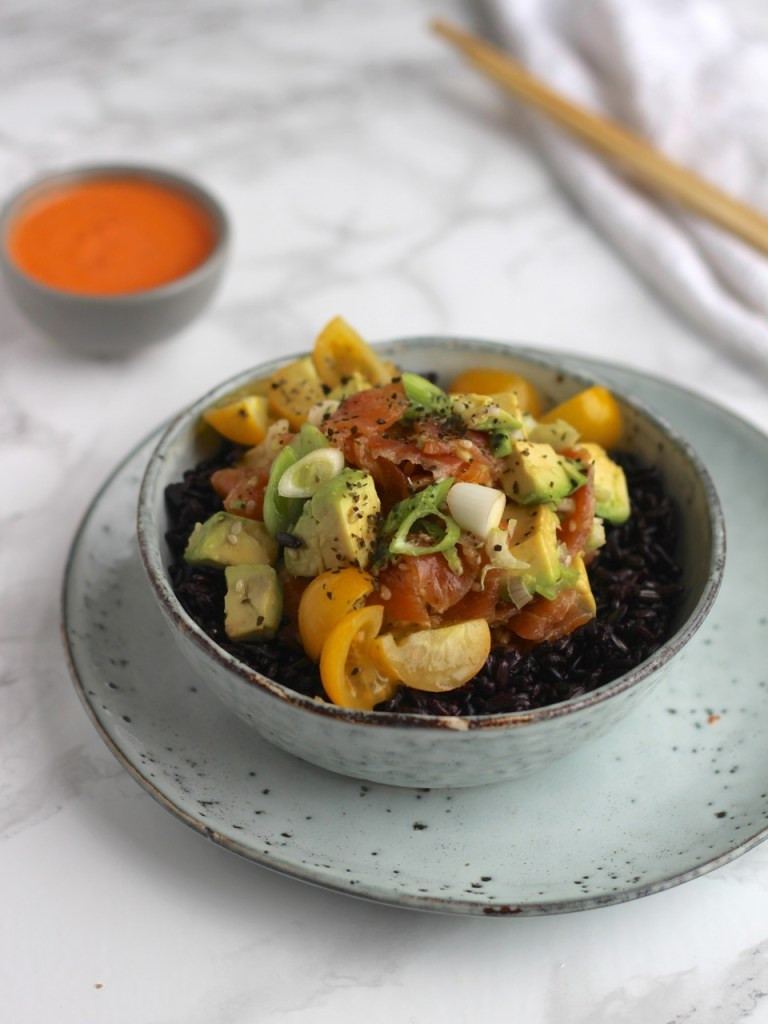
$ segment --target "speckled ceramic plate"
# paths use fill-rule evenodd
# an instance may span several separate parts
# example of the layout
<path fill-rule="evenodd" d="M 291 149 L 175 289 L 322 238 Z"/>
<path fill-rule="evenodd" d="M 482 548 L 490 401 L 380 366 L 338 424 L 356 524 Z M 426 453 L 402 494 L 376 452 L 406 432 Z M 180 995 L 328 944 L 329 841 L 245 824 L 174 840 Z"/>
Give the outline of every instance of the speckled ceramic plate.
<path fill-rule="evenodd" d="M 272 747 L 222 706 L 181 657 L 149 590 L 136 550 L 134 513 L 139 483 L 155 437 L 141 446 L 119 467 L 95 499 L 74 542 L 64 584 L 64 634 L 76 687 L 98 731 L 121 762 L 158 801 L 195 829 L 236 853 L 296 878 L 358 896 L 411 907 L 466 914 L 545 914 L 587 909 L 640 897 L 685 881 L 725 863 L 768 837 L 768 592 L 764 584 L 768 556 L 768 518 L 753 511 L 768 506 L 768 438 L 730 414 L 674 386 L 620 368 L 564 357 L 568 365 L 603 377 L 644 399 L 691 439 L 708 464 L 724 504 L 729 546 L 725 580 L 713 611 L 656 693 L 607 736 L 535 776 L 476 789 L 416 791 L 362 783 L 323 771 Z"/>

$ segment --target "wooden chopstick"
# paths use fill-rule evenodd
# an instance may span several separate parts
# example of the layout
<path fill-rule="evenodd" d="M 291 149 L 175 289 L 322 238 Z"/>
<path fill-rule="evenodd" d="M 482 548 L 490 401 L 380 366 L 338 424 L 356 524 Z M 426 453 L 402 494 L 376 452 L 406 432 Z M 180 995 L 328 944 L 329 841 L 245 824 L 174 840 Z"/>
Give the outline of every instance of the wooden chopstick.
<path fill-rule="evenodd" d="M 468 32 L 441 19 L 435 19 L 431 24 L 433 30 L 451 43 L 478 69 L 520 99 L 529 104 L 599 152 L 617 163 L 637 181 L 674 199 L 682 206 L 711 220 L 764 253 L 768 253 L 768 219 L 753 208 L 734 199 L 668 159 L 646 142 L 609 119 L 591 113 L 568 100 L 541 82 L 505 53 Z"/>

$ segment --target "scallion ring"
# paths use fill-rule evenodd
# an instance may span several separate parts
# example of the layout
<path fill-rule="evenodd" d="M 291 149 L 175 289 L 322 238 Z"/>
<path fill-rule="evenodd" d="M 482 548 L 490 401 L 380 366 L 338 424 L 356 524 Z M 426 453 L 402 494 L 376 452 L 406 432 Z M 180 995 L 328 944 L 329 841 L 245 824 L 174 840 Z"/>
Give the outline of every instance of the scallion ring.
<path fill-rule="evenodd" d="M 498 489 L 471 482 L 458 482 L 449 490 L 446 500 L 451 515 L 463 530 L 485 540 L 491 530 L 499 526 L 506 504 L 506 494 Z"/>
<path fill-rule="evenodd" d="M 322 484 L 336 476 L 344 469 L 345 463 L 343 453 L 336 448 L 322 447 L 309 452 L 286 469 L 279 480 L 277 489 L 280 496 L 286 498 L 310 498 Z"/>

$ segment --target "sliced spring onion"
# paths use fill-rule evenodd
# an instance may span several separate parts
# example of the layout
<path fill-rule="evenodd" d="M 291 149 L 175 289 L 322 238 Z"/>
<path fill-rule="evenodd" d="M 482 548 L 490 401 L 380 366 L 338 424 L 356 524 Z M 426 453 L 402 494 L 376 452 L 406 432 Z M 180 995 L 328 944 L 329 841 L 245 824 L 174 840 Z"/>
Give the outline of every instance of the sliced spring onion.
<path fill-rule="evenodd" d="M 263 515 L 265 525 L 271 536 L 275 537 L 277 533 L 289 531 L 300 515 L 304 504 L 301 499 L 288 498 L 281 496 L 278 489 L 280 481 L 285 471 L 298 461 L 298 456 L 292 445 L 287 445 L 279 453 L 272 464 L 268 481 L 265 491 Z"/>
<path fill-rule="evenodd" d="M 324 420 L 338 409 L 340 402 L 334 399 L 327 399 L 312 406 L 307 414 L 307 422 L 315 427 L 319 427 Z"/>
<path fill-rule="evenodd" d="M 424 545 L 408 541 L 407 536 L 417 521 L 424 518 L 422 514 L 415 512 L 406 517 L 390 542 L 389 549 L 391 554 L 413 555 L 417 556 L 442 552 L 447 556 L 449 551 L 453 550 L 460 536 L 460 529 L 457 523 L 450 517 L 435 510 L 428 514 L 441 520 L 444 525 L 444 535 L 431 545 Z M 455 571 L 459 571 L 451 564 Z M 462 563 L 458 562 L 459 568 Z"/>
<path fill-rule="evenodd" d="M 312 450 L 286 469 L 280 478 L 277 485 L 278 493 L 281 497 L 291 499 L 305 499 L 311 497 L 322 484 L 336 476 L 344 469 L 345 463 L 343 453 L 338 449 L 326 446 Z"/>
<path fill-rule="evenodd" d="M 425 378 L 413 373 L 404 372 L 401 376 L 404 392 L 410 403 L 410 406 L 406 413 L 406 418 L 416 418 L 426 415 L 446 416 L 451 414 L 452 410 L 451 400 L 445 392 Z"/>
<path fill-rule="evenodd" d="M 301 427 L 299 433 L 291 443 L 300 458 L 317 449 L 328 448 L 328 438 L 313 424 L 306 422 Z"/>
<path fill-rule="evenodd" d="M 395 533 L 399 529 L 402 522 L 414 512 L 418 512 L 420 516 L 430 515 L 442 505 L 455 482 L 453 477 L 448 477 L 439 482 L 428 486 L 397 503 L 390 511 L 385 521 L 382 532 L 386 535 Z"/>
<path fill-rule="evenodd" d="M 446 501 L 451 515 L 461 528 L 483 540 L 487 538 L 489 531 L 499 526 L 506 504 L 506 495 L 500 490 L 476 483 L 456 482 L 447 494 Z"/>
<path fill-rule="evenodd" d="M 560 578 L 554 583 L 544 585 L 537 581 L 535 585 L 535 592 L 549 600 L 553 600 L 564 590 L 574 586 L 579 581 L 580 575 L 578 569 L 566 566 L 562 566 Z"/>
<path fill-rule="evenodd" d="M 515 605 L 518 610 L 522 608 L 532 600 L 534 595 L 528 588 L 523 578 L 508 572 L 504 577 L 499 592 L 506 600 Z"/>
<path fill-rule="evenodd" d="M 590 552 L 594 551 L 603 546 L 606 542 L 606 536 L 603 518 L 595 516 L 593 520 L 589 536 L 585 545 L 585 551 Z"/>
<path fill-rule="evenodd" d="M 384 524 L 383 535 L 389 538 L 388 555 L 423 555 L 442 552 L 455 572 L 460 575 L 463 568 L 454 548 L 462 531 L 454 519 L 439 510 L 454 484 L 453 477 L 448 477 L 403 500 L 393 507 Z M 435 540 L 433 544 L 425 544 L 408 541 L 408 534 L 415 530 L 418 523 L 418 531 Z"/>
<path fill-rule="evenodd" d="M 498 527 L 491 529 L 487 534 L 485 546 L 490 562 L 495 568 L 524 571 L 530 568 L 529 563 L 515 557 L 510 550 L 510 529 L 505 530 Z"/>
<path fill-rule="evenodd" d="M 506 529 L 496 527 L 490 529 L 485 539 L 485 548 L 489 561 L 482 567 L 480 579 L 481 589 L 485 584 L 486 575 L 493 569 L 502 570 L 505 579 L 514 575 L 522 578 L 530 568 L 530 564 L 514 556 L 510 549 L 511 540 L 514 534 L 517 520 L 509 520 Z"/>

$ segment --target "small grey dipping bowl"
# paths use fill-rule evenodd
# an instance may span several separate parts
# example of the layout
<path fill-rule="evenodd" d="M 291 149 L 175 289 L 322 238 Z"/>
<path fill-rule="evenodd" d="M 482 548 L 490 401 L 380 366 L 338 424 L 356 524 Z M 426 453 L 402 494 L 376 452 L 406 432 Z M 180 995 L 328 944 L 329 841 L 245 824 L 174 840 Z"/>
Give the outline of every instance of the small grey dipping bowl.
<path fill-rule="evenodd" d="M 224 703 L 275 745 L 332 771 L 367 780 L 409 787 L 463 787 L 510 779 L 536 771 L 610 729 L 659 683 L 665 671 L 701 624 L 713 603 L 722 577 L 726 543 L 721 508 L 710 477 L 689 445 L 647 409 L 613 389 L 624 414 L 625 434 L 621 446 L 658 466 L 681 515 L 680 557 L 685 595 L 670 638 L 652 657 L 622 677 L 580 697 L 532 711 L 461 718 L 430 718 L 409 714 L 352 711 L 303 696 L 257 673 L 217 646 L 185 612 L 171 589 L 167 569 L 171 557 L 165 541 L 167 521 L 164 488 L 218 447 L 214 432 L 200 421 L 203 409 L 252 380 L 270 376 L 285 359 L 258 367 L 219 386 L 178 416 L 164 433 L 149 462 L 139 494 L 138 538 L 141 555 L 154 593 L 184 656 L 201 672 Z M 464 368 L 479 366 L 508 369 L 525 375 L 538 387 L 546 409 L 595 382 L 531 350 L 491 342 L 438 338 L 416 338 L 376 348 L 379 353 L 411 372 L 437 368 L 444 386 Z"/>
<path fill-rule="evenodd" d="M 206 190 L 189 178 L 163 169 L 129 164 L 110 164 L 78 167 L 45 175 L 20 189 L 9 198 L 0 212 L 0 266 L 10 294 L 19 308 L 40 332 L 81 355 L 103 357 L 121 357 L 171 337 L 191 323 L 209 303 L 220 281 L 227 260 L 230 232 L 228 218 L 220 203 Z M 189 197 L 210 215 L 216 235 L 214 248 L 204 262 L 187 274 L 165 285 L 143 291 L 117 295 L 86 295 L 47 286 L 21 270 L 9 257 L 7 241 L 11 225 L 29 203 L 59 188 L 85 181 L 112 178 L 130 178 L 166 186 Z"/>

